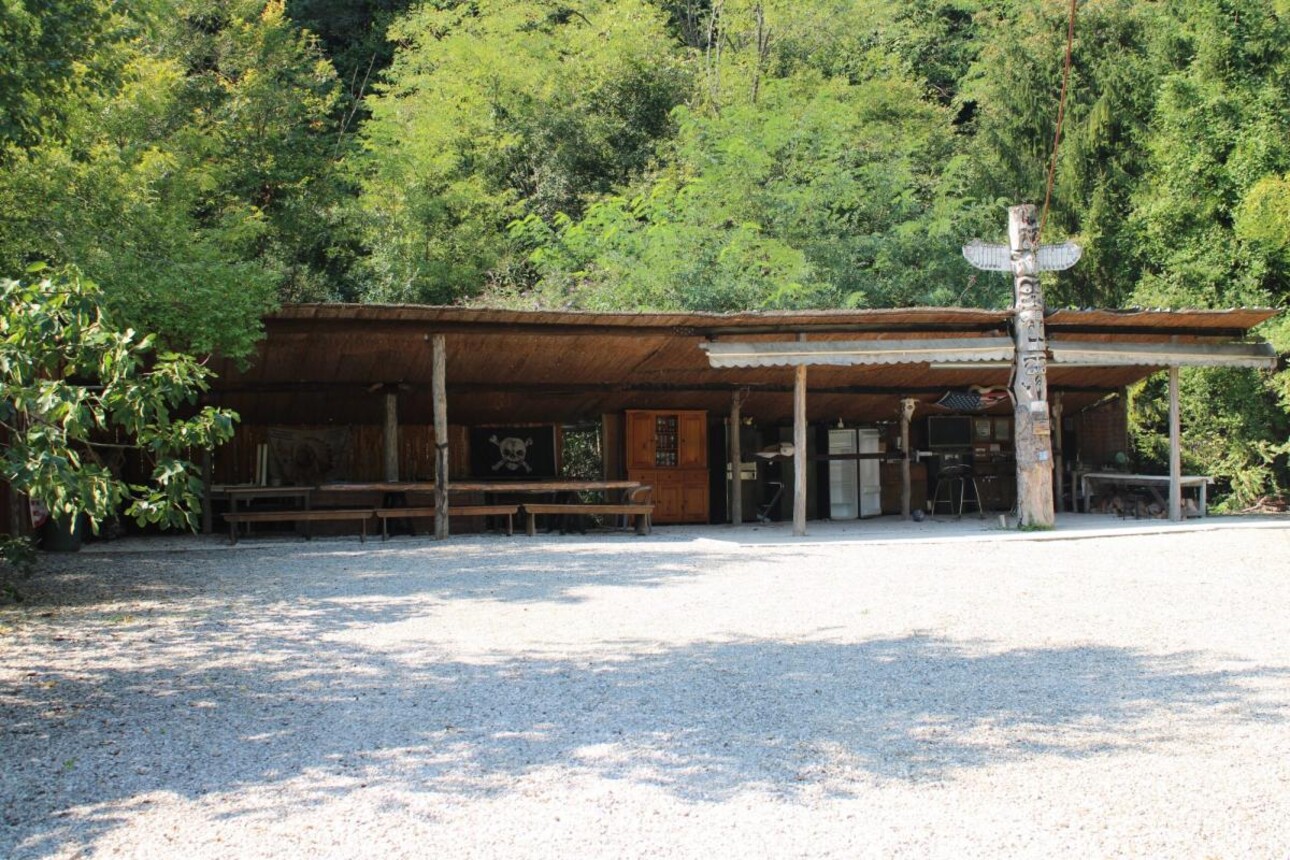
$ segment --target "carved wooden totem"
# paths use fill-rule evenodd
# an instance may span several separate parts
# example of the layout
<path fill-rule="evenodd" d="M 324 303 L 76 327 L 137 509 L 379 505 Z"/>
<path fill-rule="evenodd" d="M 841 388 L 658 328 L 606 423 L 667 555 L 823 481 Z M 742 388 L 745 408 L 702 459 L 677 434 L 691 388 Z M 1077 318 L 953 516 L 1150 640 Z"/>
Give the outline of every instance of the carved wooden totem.
<path fill-rule="evenodd" d="M 1015 336 L 1016 350 L 1013 390 L 1015 417 L 1015 448 L 1019 526 L 1024 527 L 1052 527 L 1055 519 L 1053 489 L 1051 431 L 1048 403 L 1046 369 L 1046 340 L 1043 321 L 1043 300 L 1039 277 L 1037 209 L 1032 205 L 1020 205 L 1009 208 L 1009 241 L 1016 314 Z"/>
<path fill-rule="evenodd" d="M 1039 272 L 1069 269 L 1079 260 L 1083 249 L 1070 241 L 1059 245 L 1039 245 L 1035 205 L 1020 205 L 1009 208 L 1009 247 L 986 244 L 976 240 L 963 248 L 963 255 L 974 267 L 989 271 L 1011 271 L 1014 277 L 1015 343 L 1013 394 L 1015 413 L 1015 445 L 1019 526 L 1050 527 L 1054 524 L 1053 462 L 1046 375 L 1046 338 L 1044 328 L 1044 309 Z"/>

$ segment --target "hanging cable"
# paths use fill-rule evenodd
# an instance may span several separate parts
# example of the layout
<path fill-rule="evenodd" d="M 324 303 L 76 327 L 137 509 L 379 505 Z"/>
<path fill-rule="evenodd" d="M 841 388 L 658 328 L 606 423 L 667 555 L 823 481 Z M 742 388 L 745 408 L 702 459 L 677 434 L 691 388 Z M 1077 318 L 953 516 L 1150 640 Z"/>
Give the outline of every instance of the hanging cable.
<path fill-rule="evenodd" d="M 1068 27 L 1062 82 L 1054 137 L 1047 175 L 1046 188 L 1040 223 L 1037 243 L 1042 240 L 1049 211 L 1064 118 L 1070 73 L 1072 65 L 1072 57 L 1077 5 L 1077 0 L 1070 0 Z"/>

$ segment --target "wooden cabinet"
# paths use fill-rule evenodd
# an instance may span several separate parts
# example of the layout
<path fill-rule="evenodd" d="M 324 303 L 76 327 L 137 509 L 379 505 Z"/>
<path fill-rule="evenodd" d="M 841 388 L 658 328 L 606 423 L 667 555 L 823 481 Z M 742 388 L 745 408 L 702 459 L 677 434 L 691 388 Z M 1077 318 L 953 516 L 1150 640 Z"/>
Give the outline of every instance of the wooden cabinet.
<path fill-rule="evenodd" d="M 652 410 L 635 410 L 626 412 L 626 454 L 628 478 L 653 486 L 654 523 L 707 523 L 709 518 L 709 478 L 707 466 L 707 412 L 701 411 Z"/>
<path fill-rule="evenodd" d="M 655 424 L 653 412 L 627 412 L 627 465 L 629 470 L 638 469 L 652 469 L 656 464 L 654 428 Z"/>
<path fill-rule="evenodd" d="M 707 469 L 692 469 L 681 471 L 681 509 L 682 521 L 688 522 L 705 523 L 709 522 L 709 485 Z"/>
<path fill-rule="evenodd" d="M 688 412 L 679 414 L 679 440 L 678 451 L 680 469 L 704 469 L 706 487 L 707 449 L 707 429 L 706 412 Z"/>

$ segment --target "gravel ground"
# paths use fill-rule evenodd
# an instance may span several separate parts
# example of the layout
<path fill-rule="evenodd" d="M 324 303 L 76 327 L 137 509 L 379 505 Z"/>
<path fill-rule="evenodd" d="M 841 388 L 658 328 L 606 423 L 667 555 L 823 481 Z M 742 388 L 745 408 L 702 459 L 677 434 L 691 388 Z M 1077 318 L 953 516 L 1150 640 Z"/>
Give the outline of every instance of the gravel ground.
<path fill-rule="evenodd" d="M 1060 542 L 987 531 L 885 526 L 892 539 L 857 541 L 868 532 L 814 523 L 812 540 L 790 541 L 777 529 L 660 530 L 656 537 L 476 537 L 359 544 L 356 540 L 120 543 L 105 551 L 48 559 L 21 606 L 0 609 L 0 857 L 578 857 L 1241 858 L 1290 856 L 1290 521 L 1198 531 L 1059 532 Z"/>

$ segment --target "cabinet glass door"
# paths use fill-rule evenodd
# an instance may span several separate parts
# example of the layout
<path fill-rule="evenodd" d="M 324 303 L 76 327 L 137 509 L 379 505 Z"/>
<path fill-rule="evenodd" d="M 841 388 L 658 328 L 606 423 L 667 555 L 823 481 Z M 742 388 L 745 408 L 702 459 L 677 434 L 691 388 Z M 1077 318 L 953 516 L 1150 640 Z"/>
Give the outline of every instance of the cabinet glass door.
<path fill-rule="evenodd" d="M 678 421 L 676 415 L 660 415 L 655 418 L 655 465 L 661 467 L 669 467 L 678 465 Z"/>

